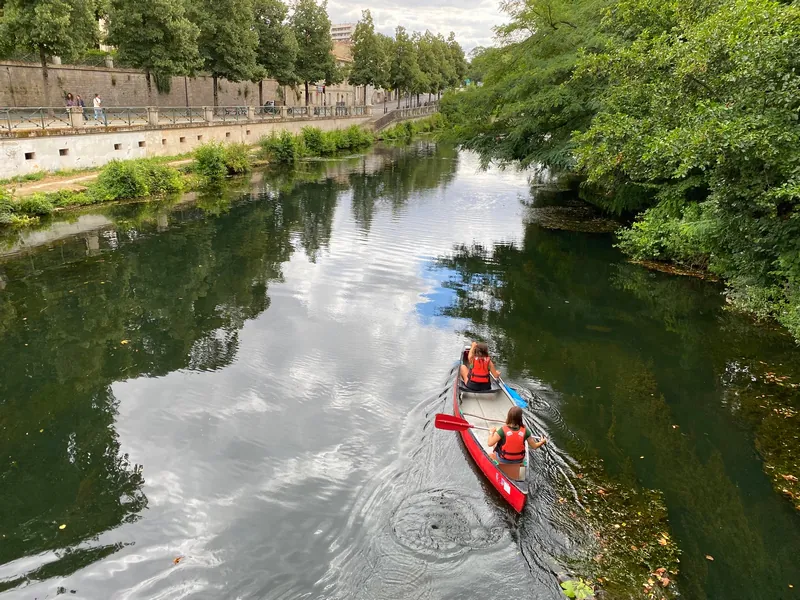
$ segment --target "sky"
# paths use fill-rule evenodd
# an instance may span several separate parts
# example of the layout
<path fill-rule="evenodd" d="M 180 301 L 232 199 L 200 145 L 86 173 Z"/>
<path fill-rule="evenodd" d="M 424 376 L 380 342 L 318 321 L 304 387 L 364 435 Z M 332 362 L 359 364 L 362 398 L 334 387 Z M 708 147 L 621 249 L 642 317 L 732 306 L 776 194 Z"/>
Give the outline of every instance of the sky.
<path fill-rule="evenodd" d="M 408 0 L 372 0 L 368 1 L 328 0 L 328 12 L 332 23 L 356 22 L 360 19 L 362 10 L 367 9 L 371 11 L 377 30 L 386 34 L 394 34 L 394 30 L 397 25 L 403 25 L 407 30 L 423 32 L 427 29 L 447 36 L 450 31 L 454 31 L 457 39 L 467 53 L 474 47 L 491 45 L 493 36 L 493 27 L 504 21 L 504 16 L 499 9 L 499 0 Z"/>

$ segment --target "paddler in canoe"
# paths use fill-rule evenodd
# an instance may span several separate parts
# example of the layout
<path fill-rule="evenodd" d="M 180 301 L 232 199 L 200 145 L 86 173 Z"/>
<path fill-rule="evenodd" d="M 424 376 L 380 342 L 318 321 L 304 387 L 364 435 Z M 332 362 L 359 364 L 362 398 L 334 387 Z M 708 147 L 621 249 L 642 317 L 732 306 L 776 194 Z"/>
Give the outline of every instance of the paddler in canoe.
<path fill-rule="evenodd" d="M 487 444 L 495 450 L 491 457 L 496 460 L 501 471 L 509 477 L 515 480 L 519 479 L 520 468 L 526 456 L 525 443 L 533 449 L 538 449 L 548 441 L 543 437 L 538 442 L 524 425 L 522 408 L 515 406 L 509 409 L 505 425 L 490 429 Z"/>
<path fill-rule="evenodd" d="M 501 374 L 496 369 L 490 356 L 487 343 L 472 342 L 467 359 L 468 365 L 462 364 L 460 368 L 460 376 L 466 388 L 473 391 L 486 391 L 491 389 L 490 373 L 498 380 Z"/>

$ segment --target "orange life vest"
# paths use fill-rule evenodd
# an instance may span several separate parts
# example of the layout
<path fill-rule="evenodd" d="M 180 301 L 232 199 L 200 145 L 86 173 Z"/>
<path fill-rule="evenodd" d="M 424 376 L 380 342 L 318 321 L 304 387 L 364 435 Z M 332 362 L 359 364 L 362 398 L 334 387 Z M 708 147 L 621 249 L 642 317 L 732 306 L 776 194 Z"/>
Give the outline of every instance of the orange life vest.
<path fill-rule="evenodd" d="M 506 460 L 514 461 L 523 460 L 525 456 L 525 441 L 526 431 L 524 425 L 518 430 L 511 429 L 507 424 L 502 427 L 504 433 L 505 439 L 498 443 L 496 450 L 497 455 Z"/>
<path fill-rule="evenodd" d="M 490 380 L 489 375 L 489 369 L 490 357 L 476 357 L 474 359 L 472 369 L 470 373 L 470 381 L 477 383 L 489 383 Z"/>

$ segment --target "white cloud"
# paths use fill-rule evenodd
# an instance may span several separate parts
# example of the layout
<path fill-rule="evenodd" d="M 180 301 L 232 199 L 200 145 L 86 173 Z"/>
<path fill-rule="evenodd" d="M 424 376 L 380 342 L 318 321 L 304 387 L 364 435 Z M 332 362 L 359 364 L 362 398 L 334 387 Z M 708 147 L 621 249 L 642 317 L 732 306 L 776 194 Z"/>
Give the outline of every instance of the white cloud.
<path fill-rule="evenodd" d="M 378 30 L 386 34 L 393 34 L 396 26 L 401 25 L 412 31 L 422 31 L 429 29 L 434 33 L 440 33 L 447 36 L 452 30 L 466 52 L 479 45 L 484 46 L 492 44 L 493 27 L 505 21 L 505 15 L 500 11 L 498 0 L 440 0 L 434 4 L 424 0 L 404 0 L 397 2 L 386 0 L 373 0 L 368 3 L 355 3 L 342 0 L 331 0 L 328 4 L 328 12 L 333 23 L 356 22 L 360 19 L 362 11 L 366 9 L 370 10 Z"/>

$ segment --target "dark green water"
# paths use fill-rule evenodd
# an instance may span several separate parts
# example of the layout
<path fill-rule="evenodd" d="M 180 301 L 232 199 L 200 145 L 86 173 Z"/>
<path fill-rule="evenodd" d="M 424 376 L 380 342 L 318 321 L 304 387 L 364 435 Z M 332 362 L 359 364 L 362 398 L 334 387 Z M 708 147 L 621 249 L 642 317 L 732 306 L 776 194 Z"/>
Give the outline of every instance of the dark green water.
<path fill-rule="evenodd" d="M 798 378 L 800 354 L 783 332 L 759 327 L 724 310 L 718 285 L 650 272 L 624 262 L 607 234 L 555 231 L 539 226 L 540 207 L 561 196 L 530 184 L 525 173 L 479 170 L 475 157 L 425 142 L 407 150 L 378 150 L 363 158 L 316 164 L 297 175 L 259 173 L 227 190 L 158 204 L 111 207 L 6 240 L 7 252 L 0 265 L 0 588 L 8 598 L 71 597 L 93 599 L 494 598 L 560 598 L 554 571 L 580 550 L 581 537 L 553 516 L 558 459 L 598 455 L 614 478 L 664 492 L 675 540 L 683 550 L 678 588 L 688 600 L 796 598 L 800 589 L 800 516 L 772 487 L 759 454 L 774 436 L 797 437 L 797 423 L 771 431 L 752 408 L 759 368 Z M 450 409 L 449 379 L 459 349 L 472 336 L 490 340 L 506 378 L 532 397 L 532 413 L 550 430 L 552 454 L 540 454 L 532 476 L 535 493 L 521 519 L 515 518 L 470 466 L 455 435 L 431 428 L 432 413 Z"/>

